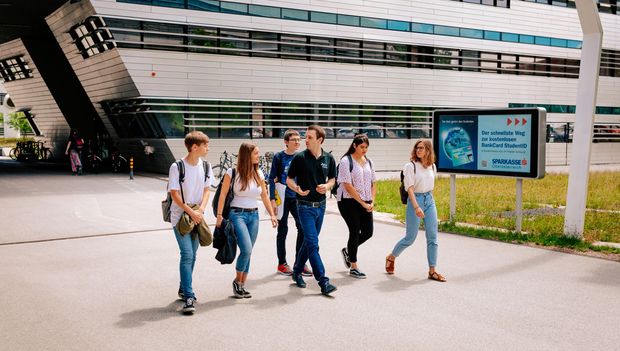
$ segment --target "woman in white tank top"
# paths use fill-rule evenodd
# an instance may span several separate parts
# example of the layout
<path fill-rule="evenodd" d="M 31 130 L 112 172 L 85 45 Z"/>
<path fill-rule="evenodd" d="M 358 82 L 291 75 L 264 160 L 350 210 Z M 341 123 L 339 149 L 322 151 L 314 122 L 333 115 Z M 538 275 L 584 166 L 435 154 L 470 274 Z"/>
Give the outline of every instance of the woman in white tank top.
<path fill-rule="evenodd" d="M 218 206 L 216 227 L 221 226 L 224 203 L 231 186 L 233 187 L 234 197 L 230 205 L 230 213 L 228 218 L 233 224 L 240 252 L 236 264 L 236 277 L 232 284 L 234 296 L 238 298 L 251 298 L 250 292 L 245 289 L 245 283 L 248 275 L 252 250 L 257 238 L 259 221 L 257 198 L 260 196 L 271 217 L 272 227 L 276 227 L 278 222 L 271 205 L 266 187 L 264 173 L 258 168 L 259 156 L 259 150 L 256 145 L 249 143 L 242 143 L 239 149 L 238 160 L 234 182 L 231 182 L 232 169 L 228 169 L 223 180 Z"/>

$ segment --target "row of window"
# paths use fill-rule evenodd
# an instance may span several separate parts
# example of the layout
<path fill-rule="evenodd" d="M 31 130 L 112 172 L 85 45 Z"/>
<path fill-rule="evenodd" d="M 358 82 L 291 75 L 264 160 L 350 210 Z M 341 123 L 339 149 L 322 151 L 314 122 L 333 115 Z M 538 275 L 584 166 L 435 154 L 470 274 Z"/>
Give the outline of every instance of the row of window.
<path fill-rule="evenodd" d="M 497 7 L 510 8 L 510 0 L 451 0 L 454 1 L 478 4 L 493 6 Z"/>
<path fill-rule="evenodd" d="M 574 126 L 574 122 L 564 122 L 562 123 L 547 123 L 546 130 L 546 143 L 572 143 L 573 139 Z M 593 133 L 592 140 L 594 143 L 603 142 L 620 142 L 620 123 L 616 122 L 612 122 L 608 123 L 595 123 L 593 127 Z"/>
<path fill-rule="evenodd" d="M 618 0 L 598 0 L 596 1 L 599 12 L 603 13 L 618 14 Z M 497 7 L 510 8 L 510 0 L 451 0 L 461 2 L 488 5 Z M 572 8 L 576 8 L 575 0 L 520 0 L 522 1 L 545 4 L 563 7 Z"/>
<path fill-rule="evenodd" d="M 598 11 L 602 13 L 618 14 L 618 0 L 597 0 L 596 3 L 597 3 Z M 572 8 L 576 8 L 575 0 L 520 0 L 522 1 L 552 5 L 556 6 Z"/>
<path fill-rule="evenodd" d="M 4 81 L 8 82 L 33 77 L 32 72 L 27 64 L 24 59 L 23 55 L 21 55 L 0 60 L 0 76 Z"/>
<path fill-rule="evenodd" d="M 541 104 L 510 103 L 508 108 L 525 108 L 540 107 L 545 108 L 548 113 L 557 113 L 574 114 L 576 110 L 576 105 L 563 105 Z M 596 106 L 595 110 L 595 114 L 602 115 L 620 115 L 620 107 Z"/>
<path fill-rule="evenodd" d="M 278 33 L 216 28 L 199 27 L 176 24 L 126 20 L 107 18 L 106 21 L 118 46 L 124 48 L 134 48 L 248 56 L 380 65 L 493 73 L 573 78 L 579 77 L 579 59 L 571 59 L 510 54 L 470 50 L 333 38 L 317 37 Z M 602 55 L 600 74 L 604 76 L 620 77 L 620 52 L 605 50 Z"/>
<path fill-rule="evenodd" d="M 401 21 L 388 19 L 365 17 L 315 11 L 300 10 L 296 9 L 213 0 L 116 0 L 120 2 L 195 10 L 254 16 L 332 24 L 379 29 L 440 35 L 487 40 L 500 41 L 577 49 L 581 48 L 582 42 L 578 40 L 565 39 L 495 31 L 438 25 L 425 23 Z"/>
<path fill-rule="evenodd" d="M 120 136 L 128 138 L 133 137 L 158 138 L 183 137 L 189 130 L 202 130 L 212 137 L 223 138 L 281 138 L 287 129 L 296 129 L 303 131 L 308 124 L 318 123 L 325 127 L 329 138 L 350 138 L 357 133 L 365 133 L 374 138 L 412 138 L 429 137 L 432 124 L 432 108 L 425 107 L 328 104 L 233 101 L 213 101 L 146 99 L 133 99 L 104 103 L 104 108 Z"/>
<path fill-rule="evenodd" d="M 84 22 L 77 24 L 70 28 L 69 32 L 78 50 L 85 59 L 111 49 L 115 48 L 115 43 L 111 41 L 112 36 L 108 29 L 104 27 L 107 25 L 102 18 L 93 16 L 86 19 Z"/>
<path fill-rule="evenodd" d="M 367 105 L 283 102 L 249 101 L 224 101 L 146 98 L 104 102 L 103 106 L 120 136 L 124 138 L 182 138 L 188 131 L 199 130 L 214 138 L 281 138 L 287 129 L 297 129 L 303 134 L 307 125 L 317 123 L 325 127 L 328 138 L 351 138 L 358 133 L 365 133 L 372 138 L 428 138 L 432 136 L 432 113 L 437 107 Z M 616 122 L 595 122 L 593 142 L 620 142 L 620 124 Z M 547 142 L 572 142 L 573 122 L 547 123 Z M 546 107 L 550 113 L 574 113 L 574 106 L 522 104 L 509 104 L 510 107 Z M 620 115 L 620 107 L 597 107 L 597 114 L 611 114 Z"/>

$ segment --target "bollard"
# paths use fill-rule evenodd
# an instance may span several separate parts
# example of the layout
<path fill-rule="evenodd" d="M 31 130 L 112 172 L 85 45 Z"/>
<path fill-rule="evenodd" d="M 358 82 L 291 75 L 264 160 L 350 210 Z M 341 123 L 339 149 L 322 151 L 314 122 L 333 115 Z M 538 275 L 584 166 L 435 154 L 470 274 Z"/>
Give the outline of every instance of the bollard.
<path fill-rule="evenodd" d="M 133 174 L 134 162 L 133 157 L 130 157 L 130 170 L 129 179 L 132 180 L 134 179 Z"/>

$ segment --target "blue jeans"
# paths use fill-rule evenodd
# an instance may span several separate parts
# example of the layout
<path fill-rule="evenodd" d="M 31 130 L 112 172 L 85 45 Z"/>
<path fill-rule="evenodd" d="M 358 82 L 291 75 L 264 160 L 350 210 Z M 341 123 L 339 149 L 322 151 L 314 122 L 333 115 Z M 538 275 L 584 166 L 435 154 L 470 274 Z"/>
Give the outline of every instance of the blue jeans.
<path fill-rule="evenodd" d="M 297 229 L 296 250 L 295 255 L 297 255 L 301 247 L 303 240 L 302 228 L 299 219 L 298 215 L 297 202 L 295 198 L 287 197 L 284 201 L 282 219 L 278 222 L 276 244 L 278 260 L 279 265 L 287 263 L 286 256 L 286 240 L 288 232 L 288 216 L 289 212 L 293 216 Z"/>
<path fill-rule="evenodd" d="M 197 234 L 193 240 L 190 233 L 183 235 L 180 234 L 175 225 L 173 229 L 180 251 L 180 260 L 179 264 L 180 278 L 180 287 L 184 294 L 185 298 L 195 297 L 192 286 L 192 275 L 196 259 L 196 255 L 199 244 L 199 240 Z"/>
<path fill-rule="evenodd" d="M 237 244 L 240 250 L 240 251 L 236 264 L 236 272 L 249 273 L 250 261 L 253 247 L 257 239 L 259 219 L 258 211 L 246 212 L 231 208 L 229 217 L 234 227 L 235 233 L 237 237 Z"/>
<path fill-rule="evenodd" d="M 438 224 L 436 206 L 431 192 L 425 193 L 415 193 L 416 200 L 418 204 L 422 209 L 425 215 L 424 219 L 427 247 L 427 258 L 429 267 L 436 267 L 438 246 L 437 240 Z M 403 251 L 403 250 L 413 244 L 417 236 L 421 219 L 416 216 L 410 199 L 408 199 L 406 211 L 406 235 L 394 247 L 392 254 L 397 258 Z"/>
<path fill-rule="evenodd" d="M 318 238 L 321 228 L 325 211 L 325 204 L 319 207 L 312 207 L 298 202 L 298 208 L 299 220 L 302 228 L 303 238 L 303 243 L 296 258 L 294 269 L 294 274 L 301 274 L 307 261 L 309 260 L 315 278 L 321 287 L 325 286 L 329 282 L 329 278 L 325 276 L 325 271 L 323 263 L 319 254 L 319 249 Z"/>

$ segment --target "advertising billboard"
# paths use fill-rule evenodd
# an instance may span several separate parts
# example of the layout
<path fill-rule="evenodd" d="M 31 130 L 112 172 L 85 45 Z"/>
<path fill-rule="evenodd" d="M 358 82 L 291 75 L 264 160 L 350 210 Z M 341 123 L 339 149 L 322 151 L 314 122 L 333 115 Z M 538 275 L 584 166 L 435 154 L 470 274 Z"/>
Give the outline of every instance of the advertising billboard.
<path fill-rule="evenodd" d="M 545 173 L 545 149 L 546 111 L 541 108 L 514 108 L 512 109 L 474 110 L 440 110 L 434 111 L 433 124 L 433 140 L 434 150 L 437 157 L 437 168 L 439 172 L 505 176 L 523 178 L 543 178 Z"/>

